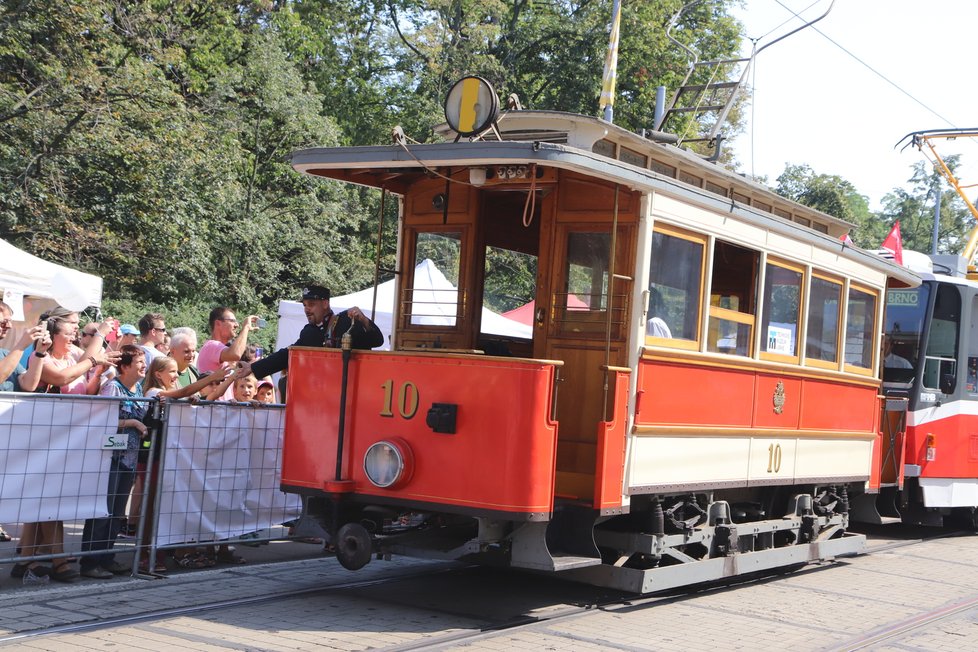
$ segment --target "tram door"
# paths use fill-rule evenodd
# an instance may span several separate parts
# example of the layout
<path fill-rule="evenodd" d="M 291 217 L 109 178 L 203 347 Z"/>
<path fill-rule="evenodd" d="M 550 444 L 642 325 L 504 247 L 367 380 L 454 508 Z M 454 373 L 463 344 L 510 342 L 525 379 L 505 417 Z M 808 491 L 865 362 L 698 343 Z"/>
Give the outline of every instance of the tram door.
<path fill-rule="evenodd" d="M 562 361 L 556 401 L 558 428 L 556 496 L 590 500 L 594 492 L 598 424 L 610 415 L 614 399 L 612 385 L 605 389 L 608 366 L 623 366 L 627 364 L 626 344 L 630 311 L 630 298 L 637 221 L 638 195 L 610 184 L 562 172 L 553 210 L 544 226 L 541 245 L 540 276 L 536 300 L 534 356 Z M 617 233 L 612 232 L 616 219 L 616 194 L 617 198 Z"/>

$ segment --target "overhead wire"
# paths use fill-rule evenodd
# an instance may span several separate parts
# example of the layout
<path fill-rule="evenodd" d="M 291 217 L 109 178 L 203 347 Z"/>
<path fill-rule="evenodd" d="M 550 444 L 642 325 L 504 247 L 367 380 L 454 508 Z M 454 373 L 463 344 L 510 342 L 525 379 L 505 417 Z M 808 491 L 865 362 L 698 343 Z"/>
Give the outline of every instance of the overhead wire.
<path fill-rule="evenodd" d="M 880 72 L 846 48 L 834 40 L 816 27 L 812 26 L 813 30 L 827 40 L 888 84 L 932 114 L 952 127 L 958 128 L 952 121 L 942 115 Z M 775 0 L 778 4 L 791 13 L 797 18 L 803 20 L 799 14 L 779 0 Z"/>

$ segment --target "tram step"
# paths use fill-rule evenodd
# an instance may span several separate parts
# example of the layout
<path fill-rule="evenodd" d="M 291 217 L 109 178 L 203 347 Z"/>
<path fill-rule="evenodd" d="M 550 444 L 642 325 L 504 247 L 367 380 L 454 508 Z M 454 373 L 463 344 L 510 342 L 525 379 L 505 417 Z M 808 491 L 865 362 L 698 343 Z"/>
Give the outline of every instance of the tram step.
<path fill-rule="evenodd" d="M 879 516 L 878 524 L 886 525 L 887 524 L 897 524 L 902 522 L 902 517 L 883 516 Z"/>
<path fill-rule="evenodd" d="M 602 563 L 601 559 L 591 557 L 568 555 L 559 555 L 553 555 L 553 571 L 560 571 L 599 565 Z"/>

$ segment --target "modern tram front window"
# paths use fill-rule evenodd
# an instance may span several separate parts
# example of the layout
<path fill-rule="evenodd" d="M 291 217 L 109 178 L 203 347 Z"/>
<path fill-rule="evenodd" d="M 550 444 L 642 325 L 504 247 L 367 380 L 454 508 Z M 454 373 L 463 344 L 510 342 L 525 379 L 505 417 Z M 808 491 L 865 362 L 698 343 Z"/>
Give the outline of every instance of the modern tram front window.
<path fill-rule="evenodd" d="M 886 292 L 886 311 L 884 331 L 885 335 L 883 346 L 883 382 L 910 383 L 916 374 L 921 353 L 922 339 L 931 287 L 926 284 L 912 289 L 891 289 Z"/>

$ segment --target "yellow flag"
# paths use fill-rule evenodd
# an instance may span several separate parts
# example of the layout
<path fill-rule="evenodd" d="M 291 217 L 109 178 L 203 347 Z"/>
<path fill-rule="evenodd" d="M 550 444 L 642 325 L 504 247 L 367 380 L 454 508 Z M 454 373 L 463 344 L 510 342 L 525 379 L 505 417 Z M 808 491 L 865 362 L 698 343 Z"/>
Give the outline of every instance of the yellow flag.
<path fill-rule="evenodd" d="M 604 66 L 600 99 L 600 106 L 602 110 L 613 106 L 614 102 L 619 39 L 621 4 L 620 0 L 614 0 L 612 23 L 608 49 Z"/>

